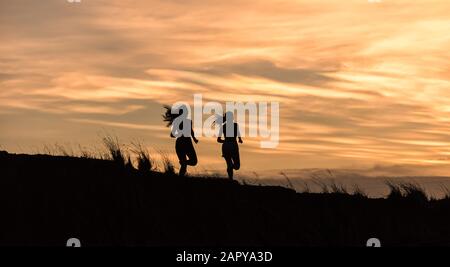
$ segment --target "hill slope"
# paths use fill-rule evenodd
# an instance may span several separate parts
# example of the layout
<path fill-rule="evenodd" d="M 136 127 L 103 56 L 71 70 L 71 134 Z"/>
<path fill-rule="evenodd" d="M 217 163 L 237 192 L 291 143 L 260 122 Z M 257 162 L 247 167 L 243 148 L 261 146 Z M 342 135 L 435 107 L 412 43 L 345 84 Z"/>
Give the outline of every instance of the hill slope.
<path fill-rule="evenodd" d="M 318 194 L 298 193 L 285 188 L 242 185 L 225 179 L 203 178 L 185 178 L 154 172 L 143 174 L 135 170 L 118 165 L 114 161 L 40 155 L 18 155 L 0 152 L 0 209 L 2 214 L 0 222 L 0 245 L 21 245 L 64 246 L 68 238 L 75 237 L 80 239 L 84 246 L 113 245 L 128 246 L 364 246 L 367 238 L 378 237 L 385 246 L 410 245 L 450 245 L 450 199 L 430 201 L 412 196 L 387 199 L 372 199 L 340 193 Z"/>

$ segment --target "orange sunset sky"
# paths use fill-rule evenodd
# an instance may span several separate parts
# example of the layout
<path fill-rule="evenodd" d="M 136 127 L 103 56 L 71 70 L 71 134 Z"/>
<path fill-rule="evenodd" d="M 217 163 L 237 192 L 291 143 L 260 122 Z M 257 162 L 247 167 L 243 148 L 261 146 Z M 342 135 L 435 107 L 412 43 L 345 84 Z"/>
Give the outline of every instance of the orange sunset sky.
<path fill-rule="evenodd" d="M 280 102 L 280 145 L 275 149 L 260 149 L 258 139 L 246 138 L 241 148 L 242 170 L 306 168 L 368 167 L 378 165 L 430 166 L 433 174 L 446 174 L 450 164 L 450 0 L 383 0 L 379 3 L 362 0 L 264 0 L 260 1 L 172 0 L 149 1 L 111 0 L 83 0 L 76 5 L 63 0 L 0 0 L 0 150 L 30 153 L 42 151 L 43 145 L 57 143 L 70 146 L 97 147 L 103 130 L 114 133 L 125 143 L 137 139 L 150 147 L 174 154 L 174 142 L 161 119 L 162 105 L 182 101 L 192 102 L 193 94 L 202 93 L 205 101 L 247 100 Z M 199 157 L 198 170 L 225 168 L 220 149 L 214 138 L 200 138 L 200 143 L 196 147 Z"/>

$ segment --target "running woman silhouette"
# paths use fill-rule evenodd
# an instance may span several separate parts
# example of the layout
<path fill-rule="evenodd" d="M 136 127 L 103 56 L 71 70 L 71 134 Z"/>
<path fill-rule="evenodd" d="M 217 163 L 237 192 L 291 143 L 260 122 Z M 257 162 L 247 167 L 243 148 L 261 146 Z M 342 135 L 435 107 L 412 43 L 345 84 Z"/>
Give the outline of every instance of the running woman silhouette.
<path fill-rule="evenodd" d="M 172 114 L 172 108 L 168 106 L 165 106 L 166 111 L 163 117 L 165 122 L 167 122 L 167 127 L 172 127 L 170 135 L 172 138 L 176 138 L 176 142 L 175 147 L 177 156 L 179 160 L 180 165 L 179 176 L 184 176 L 187 171 L 187 166 L 196 166 L 198 161 L 196 152 L 192 142 L 192 140 L 196 143 L 198 143 L 198 140 L 195 136 L 192 126 L 192 121 L 187 118 L 187 108 L 184 106 L 180 106 L 177 110 L 179 114 Z M 183 119 L 179 124 L 178 129 L 173 129 L 174 125 L 174 121 L 185 113 L 186 111 L 186 115 Z M 184 127 L 190 128 L 190 131 L 183 131 Z"/>
<path fill-rule="evenodd" d="M 239 143 L 243 143 L 239 129 L 238 123 L 234 123 L 233 112 L 226 112 L 220 127 L 217 142 L 222 144 L 222 156 L 225 160 L 227 165 L 227 171 L 229 179 L 233 180 L 233 170 L 240 170 L 240 161 L 239 148 L 237 140 L 238 137 Z M 222 134 L 225 137 L 222 140 Z"/>

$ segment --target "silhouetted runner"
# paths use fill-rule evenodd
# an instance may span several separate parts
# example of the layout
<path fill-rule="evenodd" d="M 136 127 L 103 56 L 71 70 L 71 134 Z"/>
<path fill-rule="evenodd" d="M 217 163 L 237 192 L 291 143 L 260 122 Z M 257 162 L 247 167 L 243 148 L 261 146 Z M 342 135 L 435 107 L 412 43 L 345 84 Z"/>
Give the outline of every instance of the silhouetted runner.
<path fill-rule="evenodd" d="M 198 143 L 198 139 L 196 139 L 192 126 L 192 121 L 186 118 L 184 121 L 190 129 L 188 136 L 182 135 L 177 138 L 175 147 L 177 156 L 179 160 L 180 166 L 179 175 L 184 176 L 187 171 L 187 166 L 196 166 L 198 161 L 196 152 L 193 145 L 192 140 L 193 139 L 195 143 Z M 165 106 L 166 110 L 165 114 L 163 115 L 164 121 L 168 122 L 167 127 L 172 126 L 175 119 L 183 114 L 184 110 L 188 110 L 182 107 L 178 108 L 179 114 L 172 114 L 171 107 Z M 180 131 L 183 131 L 184 124 L 185 123 L 181 122 L 179 128 Z M 170 135 L 173 138 L 175 138 L 172 129 Z M 175 130 L 175 135 L 179 134 L 177 130 Z"/>
<path fill-rule="evenodd" d="M 240 133 L 238 124 L 234 122 L 233 112 L 227 112 L 223 119 L 223 123 L 220 128 L 218 137 L 216 142 L 222 143 L 222 156 L 225 160 L 227 165 L 227 171 L 229 179 L 233 179 L 233 170 L 240 170 L 240 161 L 239 148 L 238 144 L 237 139 L 238 137 L 239 143 L 243 143 Z M 222 134 L 225 137 L 222 140 Z"/>

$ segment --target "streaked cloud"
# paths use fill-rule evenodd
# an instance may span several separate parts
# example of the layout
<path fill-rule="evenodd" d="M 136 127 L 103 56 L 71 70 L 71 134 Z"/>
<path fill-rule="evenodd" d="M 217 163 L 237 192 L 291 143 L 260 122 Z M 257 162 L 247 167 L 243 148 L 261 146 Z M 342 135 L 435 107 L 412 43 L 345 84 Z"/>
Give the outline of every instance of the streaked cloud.
<path fill-rule="evenodd" d="M 18 142 L 25 144 L 49 143 L 49 138 L 88 141 L 95 128 L 111 127 L 126 139 L 136 136 L 146 138 L 152 145 L 172 150 L 172 141 L 163 134 L 160 122 L 160 105 L 183 101 L 191 102 L 193 93 L 202 93 L 206 101 L 279 101 L 281 105 L 281 142 L 276 150 L 259 150 L 258 139 L 247 139 L 242 151 L 246 169 L 255 169 L 263 163 L 266 168 L 330 167 L 383 164 L 411 164 L 423 166 L 447 165 L 450 152 L 450 135 L 447 130 L 450 119 L 450 66 L 450 34 L 450 3 L 445 0 L 385 0 L 376 5 L 364 0 L 323 0 L 207 1 L 192 0 L 180 1 L 83 0 L 81 4 L 70 4 L 63 0 L 36 1 L 30 0 L 0 0 L 0 32 L 5 42 L 0 43 L 0 140 L 2 147 L 13 149 Z M 214 166 L 220 166 L 219 147 L 204 139 L 205 146 L 198 146 L 200 155 Z M 277 162 L 265 162 L 266 154 L 277 154 Z M 74 126 L 80 130 L 72 135 Z"/>

